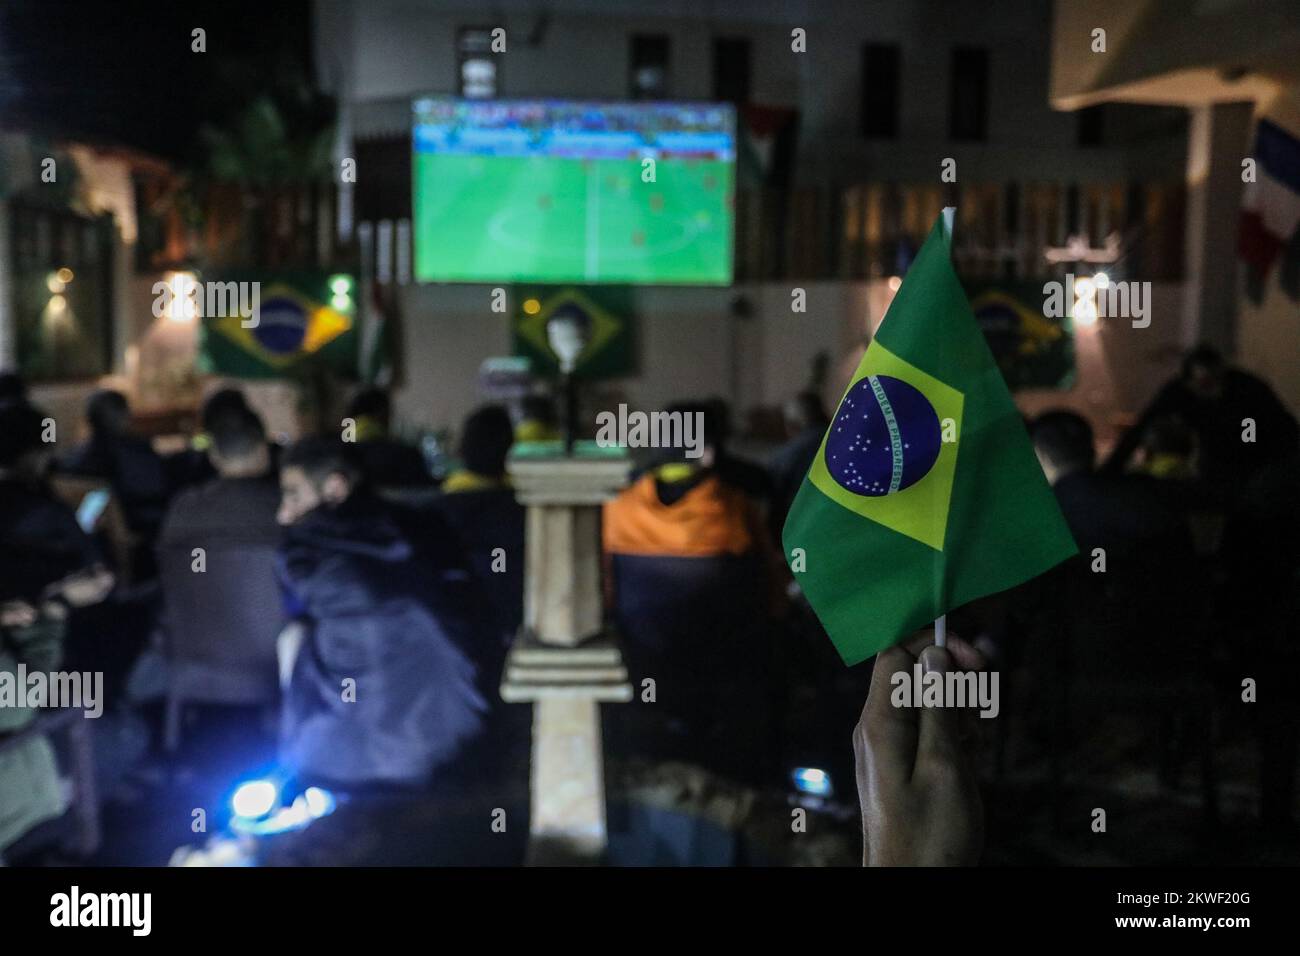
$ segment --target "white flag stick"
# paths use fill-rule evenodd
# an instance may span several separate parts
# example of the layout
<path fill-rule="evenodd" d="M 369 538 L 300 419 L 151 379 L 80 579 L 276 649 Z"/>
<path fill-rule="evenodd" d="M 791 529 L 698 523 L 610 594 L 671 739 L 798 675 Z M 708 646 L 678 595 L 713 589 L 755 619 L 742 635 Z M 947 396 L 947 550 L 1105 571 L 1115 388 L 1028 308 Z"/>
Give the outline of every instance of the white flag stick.
<path fill-rule="evenodd" d="M 946 613 L 941 615 L 934 621 L 935 647 L 946 647 Z M 943 207 L 942 216 L 946 233 L 951 245 L 955 215 L 955 207 Z"/>

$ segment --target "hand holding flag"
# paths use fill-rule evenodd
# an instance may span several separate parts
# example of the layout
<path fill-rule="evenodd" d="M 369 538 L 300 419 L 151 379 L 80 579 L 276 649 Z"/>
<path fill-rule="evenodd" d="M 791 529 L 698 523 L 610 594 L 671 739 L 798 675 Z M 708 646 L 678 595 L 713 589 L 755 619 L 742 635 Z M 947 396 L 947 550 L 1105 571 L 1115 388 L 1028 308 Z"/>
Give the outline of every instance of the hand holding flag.
<path fill-rule="evenodd" d="M 919 659 L 926 673 L 943 673 L 950 669 L 981 670 L 984 664 L 978 652 L 957 637 L 945 647 L 931 646 L 928 630 L 906 644 L 883 651 L 877 660 L 866 705 L 853 737 L 864 838 L 864 865 L 972 865 L 978 862 L 983 842 L 983 815 L 975 767 L 968 748 L 962 745 L 962 723 L 973 715 L 950 708 L 913 708 L 892 706 L 891 691 L 895 673 L 908 674 Z"/>

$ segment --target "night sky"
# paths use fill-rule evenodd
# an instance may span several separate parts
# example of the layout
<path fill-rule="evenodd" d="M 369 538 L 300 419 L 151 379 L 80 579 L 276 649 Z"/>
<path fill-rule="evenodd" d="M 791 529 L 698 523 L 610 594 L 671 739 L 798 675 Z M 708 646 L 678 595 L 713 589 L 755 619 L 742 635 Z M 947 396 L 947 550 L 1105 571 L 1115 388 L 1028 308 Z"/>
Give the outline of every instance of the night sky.
<path fill-rule="evenodd" d="M 311 25 L 309 0 L 188 0 L 184 3 L 123 0 L 72 3 L 61 0 L 6 0 L 0 6 L 0 127 L 106 145 L 127 145 L 179 162 L 195 158 L 196 132 L 203 121 L 220 124 L 279 75 L 296 70 L 311 78 Z M 207 30 L 207 53 L 191 52 L 191 32 L 196 26 Z"/>

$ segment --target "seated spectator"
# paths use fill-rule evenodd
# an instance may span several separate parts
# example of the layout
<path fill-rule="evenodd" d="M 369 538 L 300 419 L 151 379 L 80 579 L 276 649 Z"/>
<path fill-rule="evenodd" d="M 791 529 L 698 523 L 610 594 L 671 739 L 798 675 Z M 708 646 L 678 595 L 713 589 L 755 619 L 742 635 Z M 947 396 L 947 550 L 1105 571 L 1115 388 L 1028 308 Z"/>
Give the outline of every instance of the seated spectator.
<path fill-rule="evenodd" d="M 1160 675 L 1148 681 L 1143 697 L 1166 724 L 1173 715 L 1172 702 L 1192 683 L 1207 657 L 1196 621 L 1197 575 L 1188 516 L 1179 497 L 1167 493 L 1160 480 L 1141 474 L 1108 475 L 1094 470 L 1095 454 L 1091 428 L 1081 416 L 1069 411 L 1050 411 L 1038 417 L 1029 427 L 1033 446 L 1080 551 L 1078 555 L 1031 583 L 1024 593 L 1036 595 L 1038 617 L 1028 625 L 1031 646 L 1026 651 L 1026 668 L 1033 673 L 1032 688 L 1051 688 L 1042 699 L 1030 702 L 1046 709 L 1062 707 L 1068 698 L 1083 707 L 1086 695 L 1069 695 L 1067 682 L 1085 682 L 1097 692 L 1110 687 L 1125 695 L 1124 677 L 1109 664 L 1122 656 L 1136 673 Z M 1095 693 L 1089 699 L 1108 699 Z M 1063 746 L 1059 738 L 1051 746 Z"/>
<path fill-rule="evenodd" d="M 534 442 L 557 441 L 563 438 L 554 401 L 547 395 L 529 395 L 522 400 L 519 420 L 515 430 L 515 440 L 519 442 Z"/>
<path fill-rule="evenodd" d="M 1197 554 L 1212 558 L 1220 549 L 1227 516 L 1222 495 L 1207 487 L 1200 479 L 1200 455 L 1196 433 L 1178 417 L 1154 419 L 1148 426 L 1133 460 L 1131 475 L 1139 476 L 1136 483 L 1160 494 L 1162 512 L 1177 514 L 1190 530 Z"/>
<path fill-rule="evenodd" d="M 75 607 L 95 602 L 84 597 L 105 594 L 113 582 L 94 540 L 82 530 L 73 511 L 50 492 L 45 481 L 51 463 L 54 444 L 43 442 L 44 418 L 41 412 L 24 403 L 0 406 L 0 589 L 9 596 L 40 600 L 58 597 L 67 591 L 74 596 L 66 600 Z"/>
<path fill-rule="evenodd" d="M 1082 554 L 1088 555 L 1095 546 L 1129 552 L 1144 546 L 1166 547 L 1174 539 L 1184 545 L 1187 533 L 1185 516 L 1179 513 L 1149 475 L 1133 474 L 1112 477 L 1095 471 L 1095 452 L 1092 429 L 1083 417 L 1068 411 L 1050 411 L 1038 417 L 1029 428 L 1035 451 Z"/>
<path fill-rule="evenodd" d="M 387 392 L 374 388 L 366 388 L 353 397 L 345 415 L 355 421 L 355 457 L 367 482 L 376 488 L 416 488 L 432 486 L 433 482 L 421 453 L 415 448 L 390 437 L 391 405 Z"/>
<path fill-rule="evenodd" d="M 214 480 L 180 493 L 168 508 L 159 537 L 159 548 L 184 547 L 199 538 L 206 540 L 219 538 L 251 543 L 279 544 L 280 531 L 275 519 L 279 503 L 279 489 L 273 473 L 264 427 L 258 415 L 246 408 L 224 412 L 205 426 L 212 441 L 208 452 L 217 476 Z"/>
<path fill-rule="evenodd" d="M 243 392 L 234 387 L 222 387 L 214 391 L 204 400 L 200 412 L 200 429 L 191 439 L 188 449 L 171 456 L 166 460 L 173 488 L 180 489 L 202 484 L 217 477 L 218 471 L 209 456 L 216 421 L 228 415 L 243 413 L 251 411 Z M 272 470 L 277 467 L 278 455 L 278 446 L 268 442 Z"/>
<path fill-rule="evenodd" d="M 207 396 L 201 408 L 200 421 L 203 432 L 211 437 L 216 422 L 224 416 L 251 410 L 244 393 L 240 389 L 228 386 L 219 388 Z"/>
<path fill-rule="evenodd" d="M 1300 617 L 1300 498 L 1300 451 L 1287 460 L 1266 467 L 1245 490 L 1242 510 L 1229 525 L 1224 546 L 1226 587 L 1222 588 L 1223 618 L 1233 624 L 1220 653 L 1231 662 L 1225 669 L 1246 674 L 1262 660 L 1270 663 L 1258 679 L 1259 692 L 1254 729 L 1260 746 L 1259 773 L 1259 812 L 1261 823 L 1279 834 L 1295 834 L 1297 757 L 1300 752 L 1300 728 L 1295 718 L 1295 701 L 1300 698 L 1300 650 L 1295 639 L 1295 623 Z"/>
<path fill-rule="evenodd" d="M 796 495 L 816 456 L 830 421 L 819 396 L 814 392 L 805 390 L 786 403 L 783 414 L 788 441 L 778 449 L 769 462 L 768 471 L 771 476 L 773 489 L 769 520 L 769 526 L 774 541 L 780 541 L 785 519 Z"/>
<path fill-rule="evenodd" d="M 1179 419 L 1172 417 L 1156 420 L 1150 423 L 1142 437 L 1135 463 L 1134 471 L 1159 479 L 1186 482 L 1194 481 L 1197 473 L 1197 442 L 1195 432 Z"/>
<path fill-rule="evenodd" d="M 1 864 L 7 850 L 40 824 L 56 819 L 66 811 L 54 752 L 44 735 L 35 735 L 17 744 L 0 749 L 0 857 Z M 59 667 L 62 656 L 63 620 L 59 612 L 38 610 L 24 600 L 0 602 L 0 669 L 15 678 L 21 665 L 29 671 L 50 671 Z M 26 706 L 0 707 L 0 742 L 9 734 L 23 730 L 37 718 L 37 709 Z"/>
<path fill-rule="evenodd" d="M 705 405 L 684 404 L 671 407 L 668 414 L 703 415 L 704 433 L 702 454 L 696 459 L 686 458 L 680 451 L 645 474 L 604 507 L 604 546 L 607 553 L 686 557 L 752 554 L 766 541 L 756 507 L 747 499 L 746 488 L 733 483 L 718 468 L 717 420 Z"/>
<path fill-rule="evenodd" d="M 443 494 L 433 506 L 455 533 L 484 594 L 504 646 L 515 639 L 523 616 L 525 510 L 516 500 L 506 474 L 506 459 L 515 438 L 508 412 L 501 406 L 489 405 L 476 410 L 465 421 L 459 449 L 463 467 L 450 475 L 442 485 Z"/>
<path fill-rule="evenodd" d="M 303 625 L 299 637 L 282 641 L 282 676 L 287 674 L 282 725 L 282 758 L 300 777 L 347 789 L 372 784 L 417 786 L 428 782 L 479 741 L 485 730 L 486 698 L 469 650 L 481 639 L 463 576 L 457 579 L 447 556 L 429 554 L 435 543 L 409 533 L 391 508 L 360 487 L 361 474 L 341 442 L 307 438 L 286 453 L 280 477 L 282 496 L 278 519 L 286 529 L 280 564 L 291 613 Z"/>
<path fill-rule="evenodd" d="M 1221 354 L 1211 346 L 1201 345 L 1187 354 L 1177 377 L 1164 385 L 1132 429 L 1122 437 L 1106 466 L 1109 471 L 1124 471 L 1154 421 L 1178 418 L 1195 434 L 1199 455 L 1199 473 L 1206 490 L 1233 502 L 1252 477 L 1271 463 L 1287 459 L 1300 445 L 1300 426 L 1266 382 L 1243 370 L 1230 367 Z M 1247 443 L 1242 437 L 1247 418 L 1254 423 L 1255 439 Z"/>
<path fill-rule="evenodd" d="M 101 565 L 95 544 L 78 526 L 74 513 L 45 490 L 43 479 L 50 461 L 52 445 L 42 441 L 43 415 L 22 401 L 0 405 L 0 669 L 15 675 L 19 666 L 48 672 L 61 664 L 68 610 L 102 601 L 113 585 L 113 578 Z M 53 751 L 44 736 L 33 736 L 0 752 L 0 856 L 31 828 L 61 815 L 64 808 Z M 37 717 L 34 709 L 23 707 L 0 707 L 0 737 L 24 728 Z"/>
<path fill-rule="evenodd" d="M 121 392 L 101 390 L 94 393 L 87 402 L 86 415 L 91 431 L 90 439 L 72 451 L 60 464 L 60 470 L 75 475 L 99 477 L 108 481 L 121 504 L 128 527 L 146 544 L 151 544 L 161 523 L 170 491 L 164 462 L 154 451 L 148 440 L 130 433 L 130 407 Z"/>
<path fill-rule="evenodd" d="M 136 668 L 131 691 L 136 700 L 167 693 L 166 745 L 170 751 L 179 747 L 182 709 L 188 702 L 250 706 L 272 704 L 278 699 L 274 643 L 284 622 L 276 579 L 276 552 L 282 534 L 277 521 L 279 488 L 271 469 L 264 428 L 256 414 L 246 408 L 223 412 L 209 423 L 212 445 L 208 452 L 219 477 L 179 493 L 168 510 L 159 536 L 158 561 L 164 608 L 160 646 Z M 202 574 L 194 573 L 195 552 L 202 554 Z"/>
<path fill-rule="evenodd" d="M 714 397 L 700 406 L 706 417 L 706 430 L 711 437 L 713 452 L 713 468 L 722 480 L 755 498 L 765 500 L 772 494 L 772 478 L 764 467 L 732 453 L 729 446 L 733 431 L 730 405 L 723 398 Z"/>
<path fill-rule="evenodd" d="M 681 457 L 652 468 L 603 508 L 603 544 L 609 566 L 610 604 L 624 641 L 633 681 L 653 678 L 658 686 L 655 712 L 667 722 L 661 727 L 632 731 L 647 734 L 646 740 L 637 744 L 739 776 L 759 775 L 769 754 L 765 723 L 770 709 L 768 678 L 770 635 L 764 626 L 776 577 L 771 566 L 776 557 L 757 509 L 746 492 L 725 480 L 716 470 L 716 446 L 706 418 L 703 454 L 697 461 Z M 688 405 L 672 409 L 691 414 L 704 408 Z M 749 718 L 744 728 L 735 719 L 742 712 Z"/>

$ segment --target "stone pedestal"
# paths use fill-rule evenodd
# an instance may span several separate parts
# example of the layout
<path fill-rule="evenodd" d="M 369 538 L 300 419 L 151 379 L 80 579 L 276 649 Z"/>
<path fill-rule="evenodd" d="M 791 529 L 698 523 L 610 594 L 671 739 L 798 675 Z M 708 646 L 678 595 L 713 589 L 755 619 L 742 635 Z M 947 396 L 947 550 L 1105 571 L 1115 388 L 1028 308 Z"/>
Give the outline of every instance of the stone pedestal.
<path fill-rule="evenodd" d="M 617 643 L 602 628 L 600 505 L 625 485 L 631 464 L 623 457 L 577 455 L 568 458 L 515 454 L 507 465 L 519 500 L 527 509 L 524 627 L 507 660 L 501 691 L 504 701 L 533 703 L 529 865 L 579 865 L 600 863 L 607 843 L 600 710 L 601 702 L 629 702 L 632 691 Z"/>

